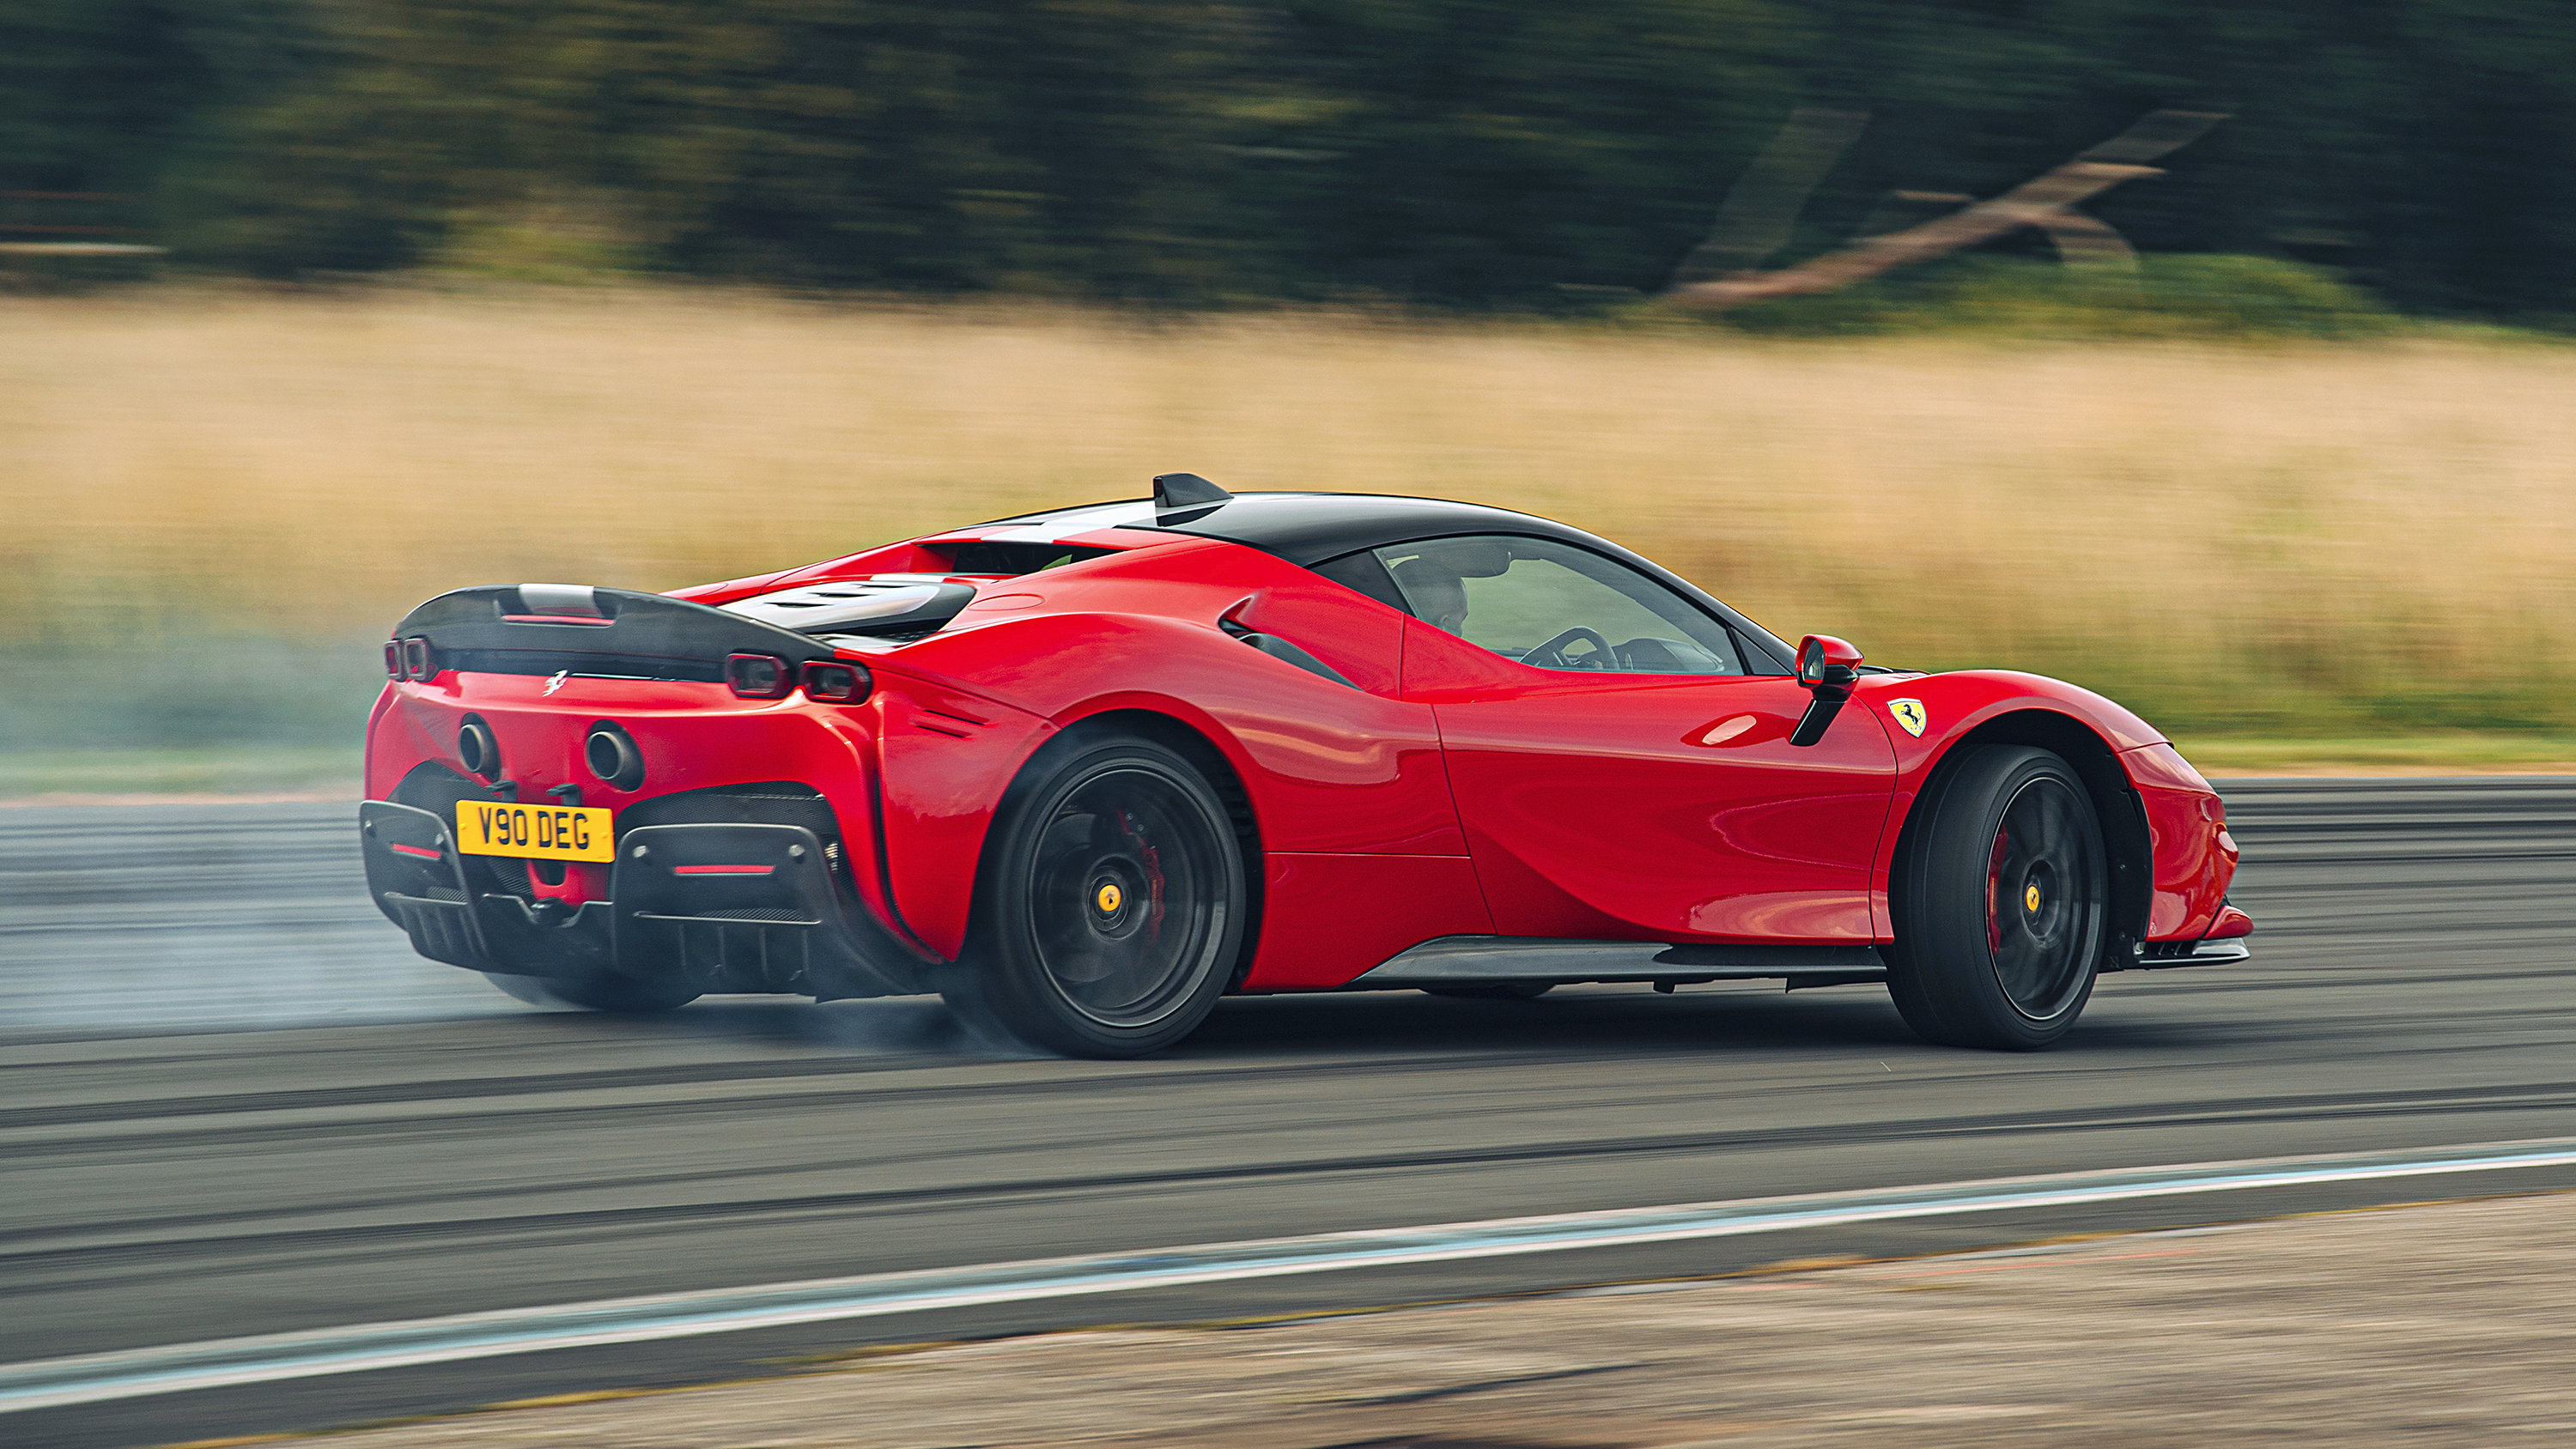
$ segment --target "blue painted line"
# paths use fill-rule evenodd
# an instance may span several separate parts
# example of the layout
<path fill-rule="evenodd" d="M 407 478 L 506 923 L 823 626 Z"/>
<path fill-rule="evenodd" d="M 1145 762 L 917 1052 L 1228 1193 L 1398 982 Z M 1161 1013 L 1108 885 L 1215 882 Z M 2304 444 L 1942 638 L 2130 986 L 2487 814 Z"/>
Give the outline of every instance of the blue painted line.
<path fill-rule="evenodd" d="M 0 1366 L 0 1413 L 565 1348 L 647 1341 L 904 1313 L 1343 1270 L 1689 1240 L 1901 1219 L 2281 1187 L 2576 1165 L 2576 1137 L 2407 1151 L 2267 1159 L 2028 1177 L 1370 1230 L 825 1279 L 516 1309 L 154 1347 Z"/>

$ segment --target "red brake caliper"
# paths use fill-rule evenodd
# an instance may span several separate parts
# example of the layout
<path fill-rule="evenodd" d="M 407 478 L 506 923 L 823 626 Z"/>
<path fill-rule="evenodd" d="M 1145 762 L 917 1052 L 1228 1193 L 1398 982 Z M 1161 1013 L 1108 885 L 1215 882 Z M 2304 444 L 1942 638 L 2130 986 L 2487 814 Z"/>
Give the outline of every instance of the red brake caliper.
<path fill-rule="evenodd" d="M 1119 814 L 1120 829 L 1141 858 L 1146 869 L 1151 899 L 1148 919 L 1149 939 L 1157 938 L 1167 908 L 1165 898 L 1165 879 L 1160 869 L 1158 851 L 1145 841 L 1122 810 Z"/>
<path fill-rule="evenodd" d="M 1992 951 L 2000 951 L 2003 931 L 2002 916 L 1997 906 L 2001 874 L 2008 853 L 2009 841 L 2008 831 L 1998 831 L 1990 856 L 1986 895 L 1989 946 Z"/>

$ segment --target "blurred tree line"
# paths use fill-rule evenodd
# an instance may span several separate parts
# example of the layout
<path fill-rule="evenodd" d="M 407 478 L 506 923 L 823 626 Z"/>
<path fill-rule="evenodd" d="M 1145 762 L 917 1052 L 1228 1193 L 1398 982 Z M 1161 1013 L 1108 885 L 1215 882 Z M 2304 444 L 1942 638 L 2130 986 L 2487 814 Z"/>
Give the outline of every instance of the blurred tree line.
<path fill-rule="evenodd" d="M 1870 112 L 1869 126 L 1817 194 L 1784 261 L 1906 217 L 1895 191 L 1995 194 L 2162 106 L 2229 112 L 2228 124 L 2092 208 L 2146 251 L 2260 253 L 2332 265 L 2419 311 L 2528 317 L 2576 313 L 2576 8 L 2556 0 L 1437 0 L 360 0 L 0 0 L 0 190 L 124 194 L 130 221 L 195 265 L 273 276 L 375 271 L 476 252 L 801 285 L 935 291 L 1002 290 L 1182 300 L 1368 296 L 1438 304 L 1524 306 L 1660 284 L 1707 229 L 1728 183 L 1799 104 Z"/>

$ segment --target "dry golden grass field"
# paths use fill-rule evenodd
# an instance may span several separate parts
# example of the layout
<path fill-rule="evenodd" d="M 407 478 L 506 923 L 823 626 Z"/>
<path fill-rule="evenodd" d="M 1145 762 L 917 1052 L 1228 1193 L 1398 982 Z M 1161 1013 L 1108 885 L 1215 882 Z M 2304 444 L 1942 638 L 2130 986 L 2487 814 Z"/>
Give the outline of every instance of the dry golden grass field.
<path fill-rule="evenodd" d="M 2420 339 L 2333 345 L 1751 339 L 1696 325 L 1554 325 L 1275 313 L 1163 320 L 1025 306 L 832 303 L 689 291 L 255 293 L 161 288 L 101 297 L 0 299 L 0 650 L 26 685 L 32 661 L 349 652 L 419 598 L 465 583 L 560 579 L 656 589 L 808 561 L 934 526 L 1141 492 L 1150 473 L 1188 468 L 1233 487 L 1432 493 L 1552 514 L 1626 542 L 1699 581 L 1781 633 L 1837 632 L 1883 663 L 2028 667 L 2106 689 L 2170 728 L 2370 737 L 2449 728 L 2568 729 L 2576 664 L 2576 347 Z"/>

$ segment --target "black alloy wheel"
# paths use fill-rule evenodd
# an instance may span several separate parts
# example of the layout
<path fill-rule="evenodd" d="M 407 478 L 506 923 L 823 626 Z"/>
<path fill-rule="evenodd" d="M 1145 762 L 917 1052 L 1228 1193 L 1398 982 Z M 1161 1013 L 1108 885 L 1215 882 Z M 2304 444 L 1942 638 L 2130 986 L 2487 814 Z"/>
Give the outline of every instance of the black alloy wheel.
<path fill-rule="evenodd" d="M 1169 1046 L 1201 1024 L 1228 983 L 1244 947 L 1249 897 L 1244 857 L 1224 801 L 1191 762 L 1159 743 L 1132 737 L 1095 737 L 1044 756 L 1011 788 L 988 844 L 967 957 L 949 971 L 942 993 L 960 1013 L 1041 1047 L 1081 1057 L 1131 1057 Z"/>
<path fill-rule="evenodd" d="M 1936 797 L 1923 801 L 1927 821 L 1901 866 L 1897 883 L 1897 939 L 1890 953 L 1890 991 L 1909 1025 L 1928 1040 L 1953 1045 L 2026 1050 L 2050 1045 L 2072 1028 L 2091 992 L 2105 945 L 2108 916 L 2107 856 L 2098 817 L 2082 783 L 2058 755 L 2034 747 L 1977 746 L 1950 767 Z"/>

